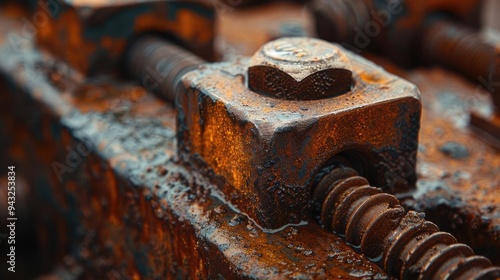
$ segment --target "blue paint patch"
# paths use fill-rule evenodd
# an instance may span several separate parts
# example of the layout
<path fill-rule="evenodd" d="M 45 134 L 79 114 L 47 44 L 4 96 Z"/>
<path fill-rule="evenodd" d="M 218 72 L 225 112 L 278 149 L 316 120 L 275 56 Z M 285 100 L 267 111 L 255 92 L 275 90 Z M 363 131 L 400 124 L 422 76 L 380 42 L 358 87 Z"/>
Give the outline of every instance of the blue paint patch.
<path fill-rule="evenodd" d="M 168 3 L 168 16 L 167 14 L 168 19 L 175 19 L 177 14 L 179 10 L 184 10 L 184 9 L 193 11 L 202 16 L 208 19 L 215 19 L 215 14 L 213 9 L 206 8 L 201 6 L 192 5 L 192 3 L 180 2 L 171 2 L 173 3 Z"/>
<path fill-rule="evenodd" d="M 149 267 L 148 261 L 147 254 L 150 250 L 150 249 L 144 246 L 140 246 L 142 247 L 137 250 L 134 250 L 133 254 L 135 263 L 138 271 L 142 276 L 147 276 L 151 274 Z"/>
<path fill-rule="evenodd" d="M 86 28 L 83 35 L 85 39 L 93 41 L 99 41 L 106 36 L 117 39 L 126 39 L 131 38 L 134 33 L 135 18 L 144 13 L 152 11 L 152 6 L 138 6 L 133 9 L 125 9 L 114 14 L 108 18 L 100 24 L 92 28 Z"/>
<path fill-rule="evenodd" d="M 220 247 L 219 248 L 221 252 L 222 252 L 226 251 L 229 247 L 229 244 L 222 244 L 218 246 Z"/>
<path fill-rule="evenodd" d="M 60 125 L 56 122 L 51 122 L 50 125 L 50 131 L 52 136 L 56 139 L 60 139 L 61 135 L 61 129 Z"/>
<path fill-rule="evenodd" d="M 91 55 L 89 59 L 90 61 L 89 66 L 88 73 L 92 74 L 108 70 L 108 71 L 112 70 L 113 66 L 113 65 L 109 59 L 106 59 L 111 56 L 111 55 L 107 49 L 100 47 L 98 47 Z"/>

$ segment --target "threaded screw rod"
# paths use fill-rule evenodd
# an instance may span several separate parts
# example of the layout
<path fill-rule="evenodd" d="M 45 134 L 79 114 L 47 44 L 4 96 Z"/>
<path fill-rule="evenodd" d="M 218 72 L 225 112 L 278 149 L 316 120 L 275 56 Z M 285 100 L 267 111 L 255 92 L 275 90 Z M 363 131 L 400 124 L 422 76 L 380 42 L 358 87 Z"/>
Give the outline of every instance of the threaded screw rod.
<path fill-rule="evenodd" d="M 483 85 L 491 94 L 495 105 L 500 108 L 500 53 L 496 50 L 495 46 L 484 41 L 475 30 L 464 25 L 458 24 L 448 20 L 442 19 L 429 23 L 423 34 L 421 52 L 420 54 L 423 60 L 430 64 L 434 64 L 441 65 L 454 70 L 471 80 L 483 83 Z"/>
<path fill-rule="evenodd" d="M 416 36 L 414 42 L 422 42 L 415 50 L 404 43 L 409 40 L 402 39 L 396 43 L 401 45 L 396 48 L 408 50 L 407 54 L 394 56 L 399 64 L 408 66 L 416 62 L 405 61 L 407 57 L 417 57 L 431 65 L 441 65 L 461 74 L 473 81 L 482 84 L 491 94 L 495 105 L 500 109 L 500 52 L 491 44 L 483 40 L 478 32 L 472 28 L 454 21 L 443 14 L 429 14 L 429 18 L 425 20 L 420 32 L 415 32 L 411 37 Z M 316 30 L 320 38 L 335 42 L 353 44 L 360 49 L 367 47 L 370 41 L 377 41 L 370 45 L 371 50 L 390 50 L 387 54 L 391 56 L 394 42 L 389 44 L 383 40 L 383 33 L 367 37 L 365 28 L 369 26 L 370 21 L 376 22 L 380 19 L 374 18 L 374 14 L 368 11 L 375 9 L 377 5 L 373 6 L 377 1 L 369 1 L 357 0 L 353 1 L 339 0 L 315 0 L 310 4 L 310 8 L 314 15 L 316 24 Z M 397 38 L 407 38 L 409 34 L 399 34 Z M 365 37 L 362 41 L 355 41 L 356 36 L 360 38 Z M 361 32 L 365 36 L 360 36 Z"/>
<path fill-rule="evenodd" d="M 154 92 L 163 98 L 170 102 L 174 102 L 178 84 L 183 75 L 197 68 L 201 64 L 206 63 L 203 59 L 180 47 L 160 37 L 151 35 L 139 38 L 131 45 L 127 53 L 125 61 L 126 66 L 129 73 L 141 82 L 146 89 Z"/>
<path fill-rule="evenodd" d="M 451 234 L 440 231 L 434 223 L 424 220 L 423 214 L 412 211 L 405 213 L 397 198 L 390 194 L 383 193 L 381 189 L 370 186 L 367 180 L 359 175 L 354 169 L 344 167 L 333 170 L 322 178 L 313 191 L 313 201 L 320 213 L 321 223 L 328 229 L 343 237 L 351 246 L 362 253 L 386 271 L 390 275 L 404 279 L 500 279 L 500 267 L 494 267 L 486 257 L 476 256 L 471 248 L 464 244 L 459 244 Z"/>

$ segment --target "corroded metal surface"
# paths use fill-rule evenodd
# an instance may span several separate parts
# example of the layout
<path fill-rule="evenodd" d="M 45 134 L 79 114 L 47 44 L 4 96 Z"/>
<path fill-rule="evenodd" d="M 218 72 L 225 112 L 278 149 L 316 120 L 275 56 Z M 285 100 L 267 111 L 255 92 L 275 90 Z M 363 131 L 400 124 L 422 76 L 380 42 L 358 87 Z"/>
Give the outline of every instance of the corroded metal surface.
<path fill-rule="evenodd" d="M 215 57 L 213 48 L 214 36 L 215 12 L 210 3 L 202 1 L 112 1 L 45 1 L 45 6 L 41 4 L 38 13 L 45 21 L 32 27 L 36 30 L 37 41 L 39 46 L 50 51 L 84 74 L 92 75 L 117 70 L 118 64 L 127 46 L 136 36 L 146 33 L 154 33 L 171 39 L 207 60 L 211 60 Z"/>
<path fill-rule="evenodd" d="M 426 65 L 438 65 L 446 67 L 463 75 L 474 82 L 478 81 L 491 93 L 494 105 L 500 108 L 500 89 L 497 81 L 500 77 L 500 55 L 495 45 L 485 39 L 478 31 L 480 11 L 484 1 L 462 1 L 458 4 L 453 1 L 389 1 L 381 3 L 369 0 L 347 2 L 340 0 L 319 0 L 312 3 L 310 7 L 315 16 L 316 28 L 320 37 L 333 41 L 338 42 L 358 52 L 365 48 L 384 55 L 399 65 L 405 66 Z M 470 117 L 484 124 L 488 122 L 488 116 L 479 120 L 480 115 L 475 114 Z M 477 128 L 491 135 L 491 126 L 479 125 Z M 354 14 L 353 20 L 349 20 L 347 14 Z"/>
<path fill-rule="evenodd" d="M 433 15 L 441 15 L 452 18 L 477 29 L 480 22 L 481 1 L 475 0 L 458 1 L 446 0 L 413 1 L 409 0 L 381 1 L 369 0 L 356 0 L 352 1 L 338 0 L 314 0 L 309 6 L 315 18 L 317 32 L 320 37 L 332 41 L 342 43 L 356 52 L 360 52 L 367 48 L 371 51 L 384 55 L 400 66 L 413 66 L 419 63 L 418 51 L 422 43 L 422 32 L 425 28 L 424 22 Z"/>
<path fill-rule="evenodd" d="M 9 157 L 29 180 L 32 196 L 40 209 L 48 209 L 37 213 L 41 225 L 38 236 L 44 239 L 42 244 L 57 247 L 56 252 L 46 248 L 52 259 L 61 259 L 64 253 L 70 251 L 72 256 L 85 270 L 79 275 L 90 278 L 136 278 L 141 277 L 194 278 L 211 279 L 221 277 L 228 279 L 265 278 L 303 278 L 316 277 L 353 279 L 364 277 L 388 278 L 382 270 L 353 250 L 339 238 L 326 231 L 312 221 L 305 226 L 291 226 L 278 231 L 264 231 L 235 208 L 223 200 L 213 183 L 193 169 L 180 165 L 174 155 L 176 147 L 175 132 L 175 112 L 172 107 L 142 90 L 137 91 L 135 85 L 111 80 L 97 81 L 73 80 L 63 92 L 58 90 L 58 81 L 52 79 L 50 57 L 43 57 L 33 50 L 24 50 L 31 55 L 14 54 L 8 45 L 0 49 L 0 57 L 5 57 L 0 64 L 2 77 L 7 79 L 9 93 L 3 96 L 1 121 L 16 130 L 5 147 Z M 40 68 L 29 68 L 35 61 Z M 14 86 L 23 83 L 23 89 Z"/>
<path fill-rule="evenodd" d="M 171 135 L 161 133 L 175 130 L 173 110 L 144 91 L 132 85 L 105 80 L 86 82 L 70 76 L 71 72 L 57 63 L 46 62 L 41 69 L 42 75 L 26 76 L 24 71 L 35 74 L 29 64 L 9 65 L 9 75 L 18 77 L 18 83 L 27 83 L 34 96 L 12 106 L 6 102 L 1 102 L 2 132 L 1 147 L 8 148 L 8 159 L 23 167 L 32 195 L 39 201 L 37 214 L 43 216 L 41 223 L 45 226 L 38 236 L 53 247 L 66 243 L 67 230 L 77 243 L 70 254 L 83 264 L 75 265 L 67 256 L 62 263 L 76 274 L 85 266 L 87 275 L 120 278 L 158 273 L 185 277 L 187 265 L 198 265 L 196 277 L 215 267 L 222 275 L 239 275 L 251 267 L 255 259 L 267 262 L 266 253 L 258 253 L 262 244 L 267 251 L 275 248 L 264 244 L 287 244 L 269 262 L 280 270 L 270 276 L 293 277 L 318 265 L 327 277 L 338 273 L 346 278 L 376 277 L 383 274 L 353 252 L 338 239 L 312 224 L 302 227 L 291 227 L 279 234 L 266 234 L 264 239 L 252 239 L 253 231 L 263 234 L 252 222 L 243 221 L 238 228 L 241 234 L 249 233 L 248 243 L 237 243 L 238 237 L 231 235 L 238 250 L 226 250 L 215 256 L 205 252 L 222 251 L 228 242 L 213 246 L 191 244 L 190 237 L 195 236 L 213 243 L 209 233 L 202 235 L 198 234 L 207 223 L 199 224 L 193 235 L 188 218 L 205 220 L 207 215 L 194 215 L 192 206 L 207 197 L 215 205 L 221 201 L 211 195 L 205 196 L 184 189 L 170 199 L 160 199 L 161 195 L 140 191 L 172 188 L 181 185 L 197 188 L 198 180 L 179 181 L 175 178 L 198 178 L 197 172 L 173 162 L 155 161 L 155 155 L 166 153 L 169 160 L 176 144 Z M 417 190 L 399 196 L 405 208 L 427 212 L 427 218 L 472 247 L 476 253 L 485 254 L 495 263 L 500 264 L 499 184 L 500 153 L 470 131 L 463 118 L 471 107 L 489 108 L 488 99 L 472 84 L 444 71 L 432 70 L 403 71 L 378 58 L 377 62 L 418 85 L 422 92 L 424 109 L 420 139 Z M 250 55 L 274 33 L 265 18 L 280 22 L 300 17 L 299 10 L 284 6 L 224 15 L 222 20 L 226 54 L 243 53 Z M 58 183 L 56 173 L 48 164 L 57 161 L 64 164 L 74 144 L 73 140 L 94 145 L 92 156 L 85 158 L 86 169 L 63 174 L 64 183 Z M 81 126 L 90 134 L 73 134 L 75 126 L 64 124 L 61 131 L 59 119 L 43 118 L 53 112 L 68 114 L 67 108 L 76 108 L 88 117 L 89 126 Z M 215 207 L 213 213 L 229 211 L 222 221 L 227 223 L 225 233 L 231 233 L 235 213 L 230 209 L 219 210 Z M 232 265 L 229 272 L 218 266 L 221 254 L 223 259 L 239 260 L 239 269 Z M 195 247 L 205 254 L 193 253 L 202 260 L 197 262 L 181 253 Z M 172 230 L 187 237 L 183 239 L 169 235 L 160 242 L 163 230 Z M 168 217 L 158 224 L 155 232 L 141 228 L 163 217 Z M 138 187 L 146 180 L 141 175 L 158 183 L 159 187 Z M 32 81 L 32 76 L 50 80 L 51 87 L 45 88 L 46 82 Z M 139 202 L 152 208 L 154 215 L 140 207 L 135 207 Z M 115 205 L 118 214 L 111 218 L 109 205 Z M 96 208 L 79 214 L 79 209 L 90 205 Z M 175 256 L 165 253 L 178 243 Z M 157 138 L 150 121 L 162 131 Z M 57 254 L 59 259 L 68 251 L 62 246 Z M 87 183 L 92 180 L 100 188 L 89 188 Z M 160 164 L 174 170 L 172 179 L 167 169 L 162 169 Z M 309 263 L 307 256 L 314 256 L 320 261 Z M 170 261 L 179 256 L 182 262 L 161 262 L 166 259 Z M 274 259 L 288 257 L 285 265 Z M 177 202 L 186 197 L 194 204 Z M 174 182 L 173 186 L 164 182 L 166 177 Z M 116 247 L 109 245 L 109 240 L 116 240 Z M 340 270 L 330 268 L 344 263 Z M 150 252 L 155 252 L 155 257 L 146 258 Z M 200 184 L 214 186 L 201 179 Z M 109 196 L 103 191 L 108 189 L 113 190 Z M 149 171 L 142 164 L 154 166 Z M 2 22 L 1 29 L 11 27 Z M 170 208 L 187 206 L 187 210 Z M 186 170 L 187 176 L 176 176 Z M 332 241 L 333 247 L 323 248 Z M 146 218 L 142 223 L 133 220 Z M 33 101 L 33 106 L 24 106 Z M 273 243 L 276 239 L 284 242 Z"/>
<path fill-rule="evenodd" d="M 500 153 L 498 149 L 488 144 L 468 126 L 468 111 L 473 110 L 491 110 L 491 102 L 486 93 L 480 91 L 480 85 L 472 85 L 467 81 L 450 73 L 437 69 L 425 70 L 422 69 L 407 73 L 399 72 L 417 85 L 422 92 L 423 114 L 419 143 L 417 170 L 419 178 L 415 192 L 399 196 L 405 208 L 425 212 L 428 219 L 438 225 L 442 230 L 452 233 L 458 241 L 466 243 L 472 247 L 476 253 L 487 256 L 496 265 L 500 265 L 500 210 L 498 206 L 500 202 Z M 450 146 L 456 146 L 450 151 Z"/>
<path fill-rule="evenodd" d="M 419 92 L 413 85 L 386 72 L 356 55 L 346 53 L 352 64 L 355 84 L 352 90 L 335 98 L 306 101 L 292 101 L 263 96 L 250 90 L 245 86 L 244 78 L 249 59 L 242 59 L 238 62 L 207 65 L 186 75 L 183 80 L 185 90 L 178 96 L 179 145 L 185 161 L 194 161 L 199 155 L 216 174 L 228 183 L 223 190 L 231 201 L 265 227 L 277 228 L 289 223 L 298 223 L 308 215 L 305 211 L 310 195 L 311 187 L 317 173 L 326 166 L 334 155 L 343 154 L 359 164 L 358 168 L 367 177 L 392 192 L 406 192 L 415 184 L 414 172 L 420 114 Z"/>
<path fill-rule="evenodd" d="M 400 279 L 496 279 L 500 277 L 500 267 L 493 267 L 491 261 L 481 256 L 475 256 L 471 248 L 464 244 L 458 244 L 455 238 L 449 233 L 441 232 L 435 224 L 424 220 L 424 214 L 411 211 L 405 214 L 397 198 L 387 193 L 383 193 L 381 189 L 370 186 L 369 182 L 350 167 L 341 166 L 334 169 L 322 178 L 312 194 L 319 205 L 322 224 L 327 228 L 344 237 L 348 243 L 383 268 L 391 275 Z"/>

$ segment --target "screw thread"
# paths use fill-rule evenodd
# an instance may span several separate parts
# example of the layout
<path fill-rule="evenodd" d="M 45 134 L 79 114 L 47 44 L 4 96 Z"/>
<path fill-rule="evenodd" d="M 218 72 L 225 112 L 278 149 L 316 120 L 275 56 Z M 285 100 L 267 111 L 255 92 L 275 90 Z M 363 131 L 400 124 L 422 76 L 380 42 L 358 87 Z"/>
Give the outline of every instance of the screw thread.
<path fill-rule="evenodd" d="M 344 238 L 353 247 L 385 270 L 388 274 L 401 279 L 497 279 L 500 275 L 500 267 L 494 267 L 487 258 L 480 256 L 475 256 L 473 250 L 465 244 L 459 244 L 451 234 L 440 231 L 434 223 L 424 220 L 423 214 L 412 211 L 405 213 L 397 198 L 369 185 L 368 181 L 351 168 L 336 168 L 324 177 L 315 188 L 313 195 L 313 200 L 320 213 L 321 223 L 327 228 Z"/>
<path fill-rule="evenodd" d="M 349 44 L 353 44 L 355 33 L 355 28 L 363 28 L 370 20 L 368 8 L 363 0 L 353 0 L 349 1 L 341 0 L 318 0 L 310 3 L 308 8 L 313 12 L 316 23 L 317 32 L 320 38 L 333 42 L 344 42 Z"/>
<path fill-rule="evenodd" d="M 157 36 L 145 36 L 138 39 L 132 44 L 127 53 L 126 60 L 127 68 L 132 76 L 140 80 L 145 88 L 156 93 L 167 101 L 174 102 L 178 83 L 184 74 L 195 69 L 206 61 L 186 50 Z"/>
<path fill-rule="evenodd" d="M 435 21 L 428 25 L 423 34 L 421 53 L 423 59 L 429 63 L 443 65 L 459 72 L 470 79 L 477 80 L 480 75 L 486 78 L 494 71 L 495 59 L 496 52 L 494 46 L 485 42 L 474 29 L 468 27 L 448 20 Z"/>

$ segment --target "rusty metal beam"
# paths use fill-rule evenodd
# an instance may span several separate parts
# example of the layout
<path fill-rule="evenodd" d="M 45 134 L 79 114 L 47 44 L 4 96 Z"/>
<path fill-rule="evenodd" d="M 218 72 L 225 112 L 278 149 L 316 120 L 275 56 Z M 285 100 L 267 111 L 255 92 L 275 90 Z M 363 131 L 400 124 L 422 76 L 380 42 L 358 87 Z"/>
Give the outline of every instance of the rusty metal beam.
<path fill-rule="evenodd" d="M 87 277 L 126 277 L 210 278 L 223 277 L 229 279 L 307 277 L 331 277 L 355 278 L 365 275 L 387 279 L 384 272 L 364 257 L 354 251 L 339 238 L 329 233 L 313 222 L 303 226 L 290 226 L 272 233 L 263 231 L 253 222 L 222 201 L 213 184 L 195 170 L 181 165 L 174 156 L 175 146 L 175 112 L 171 107 L 135 85 L 111 80 L 89 82 L 58 71 L 61 64 L 33 49 L 26 49 L 17 54 L 4 40 L 0 49 L 2 82 L 9 92 L 2 96 L 2 123 L 16 129 L 4 150 L 10 159 L 18 165 L 19 174 L 29 179 L 30 195 L 26 197 L 37 202 L 37 207 L 44 210 L 35 212 L 42 222 L 37 235 L 44 238 L 42 244 L 56 244 L 60 247 L 57 255 L 69 251 L 85 268 Z M 62 75 L 61 80 L 55 78 L 57 73 Z"/>

